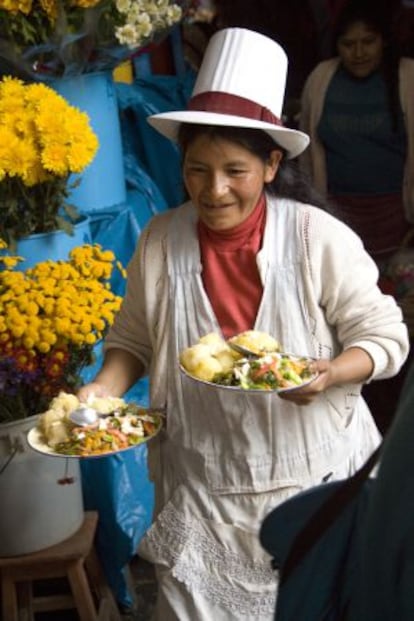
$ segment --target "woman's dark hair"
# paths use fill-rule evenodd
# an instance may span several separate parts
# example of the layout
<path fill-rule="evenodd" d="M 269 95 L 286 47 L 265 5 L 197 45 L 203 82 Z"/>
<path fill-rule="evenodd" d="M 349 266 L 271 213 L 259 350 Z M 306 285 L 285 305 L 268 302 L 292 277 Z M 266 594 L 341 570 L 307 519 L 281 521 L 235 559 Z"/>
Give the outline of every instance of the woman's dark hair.
<path fill-rule="evenodd" d="M 326 199 L 314 188 L 306 174 L 299 169 L 297 162 L 286 158 L 286 151 L 275 142 L 272 137 L 262 130 L 247 128 L 181 123 L 178 134 L 178 141 L 183 154 L 194 140 L 201 135 L 209 137 L 212 141 L 222 139 L 235 143 L 244 148 L 259 158 L 265 163 L 269 160 L 271 152 L 279 149 L 283 155 L 279 168 L 274 180 L 266 185 L 266 191 L 271 195 L 295 200 L 300 202 L 307 203 L 332 211 Z"/>
<path fill-rule="evenodd" d="M 361 21 L 374 31 L 380 33 L 383 38 L 386 45 L 390 43 L 393 36 L 392 10 L 388 8 L 389 4 L 387 0 L 348 0 L 343 3 L 341 10 L 337 13 L 332 26 L 332 34 L 333 54 L 335 54 L 338 40 L 356 21 Z"/>
<path fill-rule="evenodd" d="M 394 131 L 397 130 L 399 111 L 399 68 L 400 52 L 395 39 L 393 27 L 394 22 L 393 18 L 394 14 L 388 0 L 347 0 L 337 15 L 333 27 L 333 33 L 332 42 L 333 46 L 332 55 L 338 55 L 337 45 L 339 40 L 355 22 L 362 22 L 372 31 L 381 35 L 384 44 L 381 68 L 384 77 L 387 90 L 390 114 Z"/>

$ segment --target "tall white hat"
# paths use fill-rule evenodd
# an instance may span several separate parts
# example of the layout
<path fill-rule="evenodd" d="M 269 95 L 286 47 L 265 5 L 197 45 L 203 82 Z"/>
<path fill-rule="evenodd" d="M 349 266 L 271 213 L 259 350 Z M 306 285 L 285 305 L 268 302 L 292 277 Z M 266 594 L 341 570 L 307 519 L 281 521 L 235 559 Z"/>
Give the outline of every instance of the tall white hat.
<path fill-rule="evenodd" d="M 187 109 L 162 113 L 148 117 L 148 122 L 163 135 L 173 140 L 177 139 L 178 126 L 182 123 L 188 123 L 229 126 L 260 129 L 269 134 L 277 144 L 286 149 L 288 158 L 294 158 L 307 148 L 309 137 L 302 132 L 284 127 L 281 120 L 286 83 L 288 60 L 285 52 L 277 42 L 257 32 L 241 28 L 227 28 L 218 31 L 211 37 L 205 53 Z"/>

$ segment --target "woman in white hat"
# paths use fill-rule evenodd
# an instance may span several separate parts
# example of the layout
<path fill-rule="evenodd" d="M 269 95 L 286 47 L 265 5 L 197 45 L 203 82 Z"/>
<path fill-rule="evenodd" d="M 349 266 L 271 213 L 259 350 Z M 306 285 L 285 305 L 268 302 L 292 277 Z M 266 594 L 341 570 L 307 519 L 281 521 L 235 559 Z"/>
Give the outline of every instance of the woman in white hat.
<path fill-rule="evenodd" d="M 156 496 L 154 523 L 141 542 L 139 553 L 155 564 L 159 589 L 155 618 L 160 621 L 190 621 L 271 620 L 274 614 L 277 578 L 257 537 L 260 525 L 267 512 L 296 492 L 330 478 L 344 477 L 354 471 L 379 442 L 379 434 L 360 392 L 363 382 L 397 373 L 408 352 L 407 332 L 393 298 L 383 296 L 376 285 L 377 269 L 356 235 L 339 221 L 312 204 L 313 194 L 298 178 L 290 161 L 308 146 L 307 135 L 284 127 L 280 122 L 288 59 L 277 43 L 257 33 L 237 28 L 218 31 L 211 39 L 187 110 L 154 115 L 148 121 L 166 136 L 179 140 L 183 151 L 183 176 L 189 199 L 185 205 L 154 217 L 142 235 L 128 270 L 128 288 L 122 309 L 106 341 L 105 361 L 94 382 L 83 388 L 79 394 L 122 395 L 140 376 L 150 374 L 151 406 L 167 408 L 166 430 L 149 444 L 149 463 Z M 212 388 L 181 375 L 177 362 L 181 352 L 212 331 L 227 338 L 248 329 L 260 330 L 276 336 L 286 350 L 314 357 L 319 376 L 310 384 L 281 398 L 276 394 L 253 394 Z"/>

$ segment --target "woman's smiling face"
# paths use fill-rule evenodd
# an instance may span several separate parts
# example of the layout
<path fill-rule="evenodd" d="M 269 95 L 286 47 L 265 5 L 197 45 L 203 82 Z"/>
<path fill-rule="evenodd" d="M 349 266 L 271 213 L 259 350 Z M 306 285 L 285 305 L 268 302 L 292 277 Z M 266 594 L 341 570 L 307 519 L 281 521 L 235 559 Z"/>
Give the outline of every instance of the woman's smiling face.
<path fill-rule="evenodd" d="M 272 151 L 269 160 L 265 163 L 258 157 L 243 147 L 234 142 L 220 138 L 214 138 L 201 134 L 194 139 L 188 146 L 184 155 L 183 170 L 184 182 L 188 193 L 198 212 L 200 220 L 209 228 L 216 231 L 230 229 L 244 221 L 254 209 L 263 191 L 265 183 L 269 183 L 275 177 L 282 154 L 279 150 Z"/>

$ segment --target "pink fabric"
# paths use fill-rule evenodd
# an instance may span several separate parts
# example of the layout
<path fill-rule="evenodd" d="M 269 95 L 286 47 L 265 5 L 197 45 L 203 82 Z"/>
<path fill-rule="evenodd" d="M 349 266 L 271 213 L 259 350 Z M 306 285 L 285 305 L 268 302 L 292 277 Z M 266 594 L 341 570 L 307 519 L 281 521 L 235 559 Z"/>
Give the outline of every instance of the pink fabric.
<path fill-rule="evenodd" d="M 228 338 L 242 331 L 253 328 L 262 295 L 263 290 L 256 262 L 256 255 L 261 247 L 266 217 L 265 200 L 264 194 L 256 207 L 247 219 L 239 225 L 229 230 L 217 232 L 211 230 L 200 221 L 198 225 L 198 231 L 203 269 L 202 274 L 203 283 L 224 336 Z"/>
<path fill-rule="evenodd" d="M 188 106 L 188 110 L 197 111 L 203 111 L 215 113 L 234 115 L 261 121 L 277 125 L 282 125 L 282 121 L 267 108 L 249 99 L 222 92 L 209 91 L 196 95 L 190 99 Z"/>

